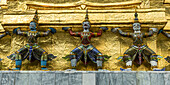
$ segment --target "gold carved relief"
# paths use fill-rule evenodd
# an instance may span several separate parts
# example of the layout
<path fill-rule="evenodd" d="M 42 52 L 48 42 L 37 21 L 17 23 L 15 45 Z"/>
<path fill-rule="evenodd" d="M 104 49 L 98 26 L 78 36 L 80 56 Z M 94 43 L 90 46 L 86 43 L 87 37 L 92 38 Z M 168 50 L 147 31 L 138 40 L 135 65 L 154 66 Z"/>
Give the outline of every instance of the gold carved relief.
<path fill-rule="evenodd" d="M 40 17 L 39 22 L 39 26 L 38 30 L 45 31 L 48 27 L 52 27 L 56 29 L 57 33 L 53 35 L 50 35 L 46 37 L 39 38 L 39 45 L 45 50 L 49 53 L 59 56 L 52 61 L 49 61 L 47 68 L 54 70 L 63 70 L 71 68 L 69 61 L 62 59 L 65 55 L 69 54 L 71 50 L 81 44 L 79 38 L 71 36 L 66 32 L 62 31 L 61 27 L 73 27 L 73 31 L 82 31 L 82 27 L 81 24 L 84 19 L 85 15 L 85 9 L 89 8 L 89 20 L 91 21 L 92 25 L 91 31 L 96 32 L 98 29 L 98 27 L 105 26 L 109 27 L 109 31 L 107 31 L 100 37 L 92 38 L 92 45 L 104 54 L 112 56 L 108 61 L 104 63 L 104 69 L 112 70 L 120 70 L 119 67 L 124 68 L 124 63 L 116 59 L 116 58 L 124 53 L 132 44 L 132 39 L 125 37 L 123 37 L 117 34 L 110 32 L 111 28 L 120 27 L 124 31 L 128 31 L 133 32 L 132 28 L 132 24 L 134 19 L 135 8 L 138 7 L 137 11 L 139 15 L 139 20 L 142 25 L 142 32 L 148 32 L 148 27 L 155 27 L 159 29 L 164 27 L 166 25 L 167 21 L 165 14 L 165 8 L 144 8 L 140 7 L 142 1 L 132 1 L 117 3 L 94 3 L 87 1 L 82 1 L 70 3 L 64 3 L 56 4 L 37 2 L 24 2 L 26 9 L 22 10 L 8 11 L 3 12 L 3 18 L 2 25 L 4 29 L 12 32 L 13 28 L 21 27 L 21 30 L 28 30 L 29 23 L 32 19 L 34 15 L 36 9 L 37 9 Z M 6 44 L 0 49 L 9 49 L 4 55 L 3 50 L 1 55 L 3 59 L 3 65 L 2 69 L 4 70 L 8 69 L 5 67 L 14 67 L 15 63 L 8 59 L 7 58 L 10 54 L 21 48 L 26 42 L 26 38 L 22 36 L 12 35 L 12 38 L 2 38 L 11 41 L 11 44 Z M 157 53 L 164 56 L 170 55 L 169 51 L 169 42 L 166 37 L 161 37 L 154 34 L 154 36 L 146 39 L 144 41 L 147 45 Z M 39 70 L 41 65 L 37 62 L 30 63 L 26 60 L 24 60 L 21 70 Z M 80 61 L 78 65 L 78 70 L 95 70 L 95 65 L 90 63 L 86 68 Z M 151 70 L 143 65 L 142 65 L 139 67 L 133 66 L 133 70 Z M 163 59 L 159 63 L 160 68 L 167 66 L 167 62 Z M 159 40 L 165 38 L 166 42 Z M 0 42 L 1 46 L 5 43 Z"/>

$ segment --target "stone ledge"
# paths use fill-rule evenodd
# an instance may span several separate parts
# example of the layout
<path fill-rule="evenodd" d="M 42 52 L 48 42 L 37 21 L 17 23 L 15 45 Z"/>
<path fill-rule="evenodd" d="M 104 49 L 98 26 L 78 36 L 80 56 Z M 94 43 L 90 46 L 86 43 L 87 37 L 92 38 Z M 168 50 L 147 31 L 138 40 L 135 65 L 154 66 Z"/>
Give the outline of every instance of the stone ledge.
<path fill-rule="evenodd" d="M 1 85 L 169 85 L 170 83 L 170 71 L 134 71 L 130 72 L 112 71 L 104 71 L 106 72 L 98 71 L 76 71 L 72 72 L 68 71 L 0 71 L 0 77 Z"/>

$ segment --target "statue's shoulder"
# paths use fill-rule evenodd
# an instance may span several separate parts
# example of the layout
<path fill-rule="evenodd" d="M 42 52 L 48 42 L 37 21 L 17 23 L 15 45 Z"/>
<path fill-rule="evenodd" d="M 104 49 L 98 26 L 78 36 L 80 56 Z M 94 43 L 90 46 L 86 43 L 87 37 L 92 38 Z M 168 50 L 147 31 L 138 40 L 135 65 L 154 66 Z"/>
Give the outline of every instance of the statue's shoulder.
<path fill-rule="evenodd" d="M 40 33 L 37 31 L 28 31 L 28 33 Z"/>

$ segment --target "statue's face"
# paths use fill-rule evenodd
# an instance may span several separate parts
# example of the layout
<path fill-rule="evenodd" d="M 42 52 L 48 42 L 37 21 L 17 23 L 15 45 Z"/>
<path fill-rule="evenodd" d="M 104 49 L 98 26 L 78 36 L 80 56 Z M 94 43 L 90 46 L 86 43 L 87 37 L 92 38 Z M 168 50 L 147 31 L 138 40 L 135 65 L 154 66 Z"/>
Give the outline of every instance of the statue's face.
<path fill-rule="evenodd" d="M 36 23 L 34 22 L 30 22 L 30 24 L 29 28 L 32 30 L 36 30 Z"/>
<path fill-rule="evenodd" d="M 136 31 L 140 31 L 140 23 L 133 23 L 133 30 Z"/>
<path fill-rule="evenodd" d="M 82 23 L 83 25 L 83 29 L 85 30 L 89 30 L 91 26 L 90 27 L 90 22 L 86 21 Z"/>

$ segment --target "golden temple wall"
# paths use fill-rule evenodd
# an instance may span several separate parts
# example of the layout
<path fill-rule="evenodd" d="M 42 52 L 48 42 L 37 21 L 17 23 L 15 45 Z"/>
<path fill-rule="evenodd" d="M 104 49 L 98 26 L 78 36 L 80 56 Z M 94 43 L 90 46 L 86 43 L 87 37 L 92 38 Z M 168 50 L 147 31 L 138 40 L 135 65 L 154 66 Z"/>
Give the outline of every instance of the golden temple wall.
<path fill-rule="evenodd" d="M 70 36 L 68 32 L 61 31 L 61 27 L 65 26 L 69 26 L 73 27 L 73 31 L 82 31 L 81 23 L 84 19 L 85 15 L 85 10 L 75 9 L 77 10 L 38 10 L 40 18 L 39 22 L 41 27 L 37 30 L 44 31 L 49 27 L 54 27 L 57 31 L 57 33 L 53 35 L 51 34 L 46 37 L 42 37 L 38 39 L 40 47 L 41 47 L 48 52 L 58 56 L 57 58 L 52 61 L 48 61 L 48 66 L 46 67 L 52 70 L 63 70 L 71 68 L 70 61 L 67 61 L 61 58 L 68 54 L 69 54 L 71 50 L 80 45 L 80 38 L 76 37 Z M 112 56 L 108 61 L 104 63 L 104 69 L 112 70 L 120 70 L 120 67 L 124 69 L 125 64 L 115 59 L 124 53 L 132 44 L 132 38 L 123 37 L 116 33 L 111 33 L 110 29 L 116 27 L 122 27 L 123 30 L 129 32 L 133 32 L 132 27 L 134 16 L 134 8 L 126 9 L 126 6 L 125 9 L 121 9 L 101 10 L 89 10 L 89 18 L 93 24 L 91 30 L 95 32 L 98 30 L 97 27 L 105 26 L 110 27 L 108 31 L 104 32 L 102 36 L 96 38 L 92 38 L 92 44 L 100 51 L 105 54 Z M 8 3 L 8 10 L 3 9 L 3 14 L 2 25 L 4 29 L 9 31 L 12 33 L 12 30 L 17 27 L 21 27 L 23 30 L 27 30 L 29 22 L 31 21 L 34 15 L 35 9 L 27 9 L 27 5 L 22 3 L 27 3 L 20 0 L 10 0 L 6 3 Z M 157 6 L 156 2 L 162 3 L 163 5 L 163 1 L 157 0 L 155 3 L 154 0 L 149 0 L 150 4 L 148 6 L 147 0 L 144 0 L 144 2 L 147 2 L 146 4 L 142 3 L 142 8 L 137 9 L 139 13 L 139 19 L 142 24 L 142 32 L 148 32 L 148 27 L 156 27 L 159 29 L 165 26 L 167 21 L 167 17 L 168 13 L 164 6 Z M 9 35 L 1 39 L 0 46 L 0 55 L 2 59 L 3 57 L 2 64 L 2 70 L 7 70 L 8 67 L 13 68 L 15 67 L 15 62 L 10 60 L 6 57 L 13 53 L 22 47 L 26 44 L 26 37 L 21 36 L 13 34 L 11 37 Z M 144 39 L 145 44 L 157 53 L 165 57 L 170 55 L 170 40 L 161 34 L 159 35 L 155 34 L 152 37 Z M 30 63 L 26 59 L 22 65 L 22 70 L 40 70 L 40 62 L 37 61 Z M 90 63 L 86 66 L 80 61 L 77 68 L 79 70 L 96 70 L 95 64 Z M 138 67 L 134 65 L 132 70 L 150 70 L 149 64 L 144 64 Z M 108 3 L 108 2 L 112 3 L 112 1 L 118 2 L 129 1 L 137 1 L 137 0 L 95 0 L 99 3 Z M 162 58 L 159 62 L 159 68 L 167 67 L 166 70 L 170 70 L 167 62 Z M 70 0 L 58 0 L 66 2 Z M 142 1 L 142 0 L 138 0 L 138 1 Z M 67 25 L 63 25 L 63 23 Z M 44 0 L 42 1 L 48 1 Z M 37 0 L 40 1 L 42 0 Z"/>

